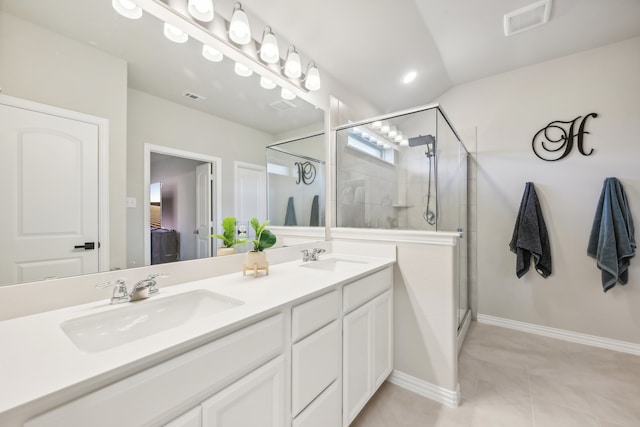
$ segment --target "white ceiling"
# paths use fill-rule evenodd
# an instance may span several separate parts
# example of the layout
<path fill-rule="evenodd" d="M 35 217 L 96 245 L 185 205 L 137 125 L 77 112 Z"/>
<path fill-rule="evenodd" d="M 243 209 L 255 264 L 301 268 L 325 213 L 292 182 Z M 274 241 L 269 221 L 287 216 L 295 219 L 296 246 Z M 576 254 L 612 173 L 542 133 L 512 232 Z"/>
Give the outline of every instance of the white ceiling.
<path fill-rule="evenodd" d="M 431 102 L 451 86 L 622 40 L 640 35 L 640 0 L 553 0 L 551 19 L 547 25 L 508 38 L 503 35 L 503 15 L 531 3 L 536 0 L 331 0 L 313 1 L 285 0 L 243 0 L 244 8 L 259 16 L 302 50 L 310 54 L 323 70 L 366 98 L 382 112 L 390 112 Z M 402 75 L 411 68 L 420 72 L 414 83 L 408 86 L 401 83 Z"/>
<path fill-rule="evenodd" d="M 554 0 L 550 22 L 542 27 L 507 38 L 503 34 L 503 15 L 533 2 L 529 0 L 338 0 L 309 1 L 291 0 L 245 0 L 241 2 L 252 23 L 255 38 L 260 39 L 262 24 L 270 25 L 278 37 L 292 41 L 304 56 L 315 61 L 324 75 L 331 76 L 349 90 L 358 94 L 383 113 L 391 112 L 429 103 L 452 86 L 521 67 L 582 51 L 640 35 L 640 0 Z M 275 115 L 268 104 L 279 99 L 279 94 L 259 89 L 257 75 L 244 79 L 233 74 L 231 60 L 215 65 L 200 59 L 197 42 L 184 47 L 173 45 L 160 35 L 159 23 L 148 19 L 145 24 L 116 16 L 111 9 L 109 0 L 0 0 L 0 6 L 18 15 L 29 16 L 43 23 L 54 17 L 60 21 L 50 27 L 84 42 L 93 41 L 101 48 L 128 60 L 131 86 L 274 134 L 320 121 L 322 114 L 299 100 L 294 101 L 302 108 Z M 228 19 L 234 0 L 214 0 L 220 14 Z M 203 95 L 211 102 L 194 103 L 180 96 L 185 89 Z M 418 70 L 418 76 L 412 84 L 404 85 L 400 79 L 410 69 Z M 68 14 L 64 8 L 76 2 L 83 3 L 82 13 Z M 287 45 L 280 43 L 283 56 Z"/>

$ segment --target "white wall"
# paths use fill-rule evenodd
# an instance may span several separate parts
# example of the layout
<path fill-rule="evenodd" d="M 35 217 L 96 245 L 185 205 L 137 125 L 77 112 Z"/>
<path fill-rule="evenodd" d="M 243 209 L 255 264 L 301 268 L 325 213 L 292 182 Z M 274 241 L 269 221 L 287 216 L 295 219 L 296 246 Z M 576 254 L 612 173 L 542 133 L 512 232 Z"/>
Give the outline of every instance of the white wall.
<path fill-rule="evenodd" d="M 638 171 L 640 123 L 640 37 L 491 77 L 455 87 L 444 94 L 439 101 L 458 129 L 477 129 L 477 203 L 478 313 L 640 344 L 640 257 L 632 259 L 629 284 L 624 287 L 618 286 L 604 295 L 595 261 L 585 254 L 593 217 L 604 179 L 610 176 L 618 177 L 624 185 L 636 224 L 640 223 L 640 175 Z M 524 186 L 528 180 L 535 184 L 550 235 L 554 274 L 544 280 L 532 269 L 519 281 L 515 275 L 515 256 L 508 247 Z M 562 161 L 546 162 L 538 159 L 531 150 L 531 140 L 536 132 L 553 120 L 570 120 L 595 111 L 599 116 L 588 123 L 585 148 L 596 150 L 590 157 L 581 156 L 576 149 Z"/>
<path fill-rule="evenodd" d="M 127 69 L 126 62 L 91 47 L 77 42 L 0 11 L 0 86 L 3 94 L 109 119 L 109 185 L 110 251 L 111 267 L 126 267 L 125 208 L 127 107 L 126 103 Z"/>
<path fill-rule="evenodd" d="M 144 144 L 148 143 L 221 158 L 222 162 L 222 216 L 234 215 L 235 198 L 234 191 L 234 160 L 243 161 L 262 165 L 266 164 L 266 146 L 274 141 L 272 136 L 236 123 L 197 111 L 133 89 L 128 90 L 128 112 L 129 116 L 127 168 L 127 196 L 137 198 L 137 207 L 127 209 L 128 267 L 144 265 L 143 235 L 144 209 L 142 201 L 144 200 Z"/>

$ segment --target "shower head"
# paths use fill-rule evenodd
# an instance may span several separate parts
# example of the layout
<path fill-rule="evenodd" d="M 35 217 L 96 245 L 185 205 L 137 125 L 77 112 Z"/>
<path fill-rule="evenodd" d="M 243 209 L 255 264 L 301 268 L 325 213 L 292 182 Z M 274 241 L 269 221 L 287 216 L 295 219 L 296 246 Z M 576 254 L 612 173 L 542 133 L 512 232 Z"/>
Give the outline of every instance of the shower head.
<path fill-rule="evenodd" d="M 424 145 L 431 145 L 435 144 L 435 140 L 434 136 L 430 135 L 428 135 L 415 137 L 413 138 L 409 138 L 408 141 L 409 147 L 412 147 Z"/>
<path fill-rule="evenodd" d="M 409 147 L 413 147 L 425 145 L 427 146 L 426 149 L 425 154 L 429 159 L 435 155 L 435 137 L 429 134 L 429 135 L 415 137 L 413 138 L 409 138 Z"/>

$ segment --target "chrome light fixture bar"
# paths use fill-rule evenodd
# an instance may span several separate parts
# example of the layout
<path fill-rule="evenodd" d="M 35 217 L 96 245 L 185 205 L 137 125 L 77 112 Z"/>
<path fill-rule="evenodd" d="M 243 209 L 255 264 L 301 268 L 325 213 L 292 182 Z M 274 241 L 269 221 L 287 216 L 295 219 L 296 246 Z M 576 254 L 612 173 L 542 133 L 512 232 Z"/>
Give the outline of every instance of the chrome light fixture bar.
<path fill-rule="evenodd" d="M 131 19 L 136 19 L 145 12 L 164 22 L 164 36 L 177 43 L 186 43 L 190 36 L 202 43 L 202 55 L 208 60 L 214 62 L 222 61 L 225 56 L 241 65 L 235 67 L 236 73 L 245 76 L 256 72 L 262 76 L 260 83 L 265 89 L 278 87 L 285 88 L 284 96 L 289 98 L 299 96 L 309 100 L 305 93 L 321 90 L 320 74 L 317 65 L 312 61 L 307 62 L 306 71 L 302 67 L 301 58 L 294 45 L 289 46 L 283 60 L 280 55 L 277 39 L 270 25 L 264 28 L 261 41 L 252 39 L 249 19 L 240 2 L 235 3 L 229 21 L 214 11 L 215 0 L 112 0 L 113 7 L 119 13 Z M 325 105 L 324 97 L 310 96 L 314 103 Z"/>

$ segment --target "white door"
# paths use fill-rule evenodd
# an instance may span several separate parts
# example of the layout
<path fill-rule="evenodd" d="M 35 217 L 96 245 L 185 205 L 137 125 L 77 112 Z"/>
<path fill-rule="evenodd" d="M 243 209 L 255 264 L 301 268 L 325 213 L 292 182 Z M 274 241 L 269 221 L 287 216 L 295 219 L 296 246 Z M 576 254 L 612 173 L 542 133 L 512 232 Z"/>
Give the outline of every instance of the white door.
<path fill-rule="evenodd" d="M 99 129 L 97 125 L 7 105 L 0 105 L 0 142 L 4 153 L 0 158 L 0 194 L 3 206 L 3 217 L 0 223 L 0 283 L 19 283 L 95 272 L 99 271 L 98 208 L 98 140 Z"/>
<path fill-rule="evenodd" d="M 256 217 L 261 223 L 266 220 L 266 168 L 263 166 L 242 162 L 235 162 L 236 169 L 235 173 L 236 181 L 236 210 L 235 215 L 238 221 L 248 221 L 252 217 Z"/>
<path fill-rule="evenodd" d="M 281 427 L 285 425 L 285 419 L 284 360 L 282 355 L 229 386 L 209 399 L 202 403 L 202 427 Z"/>
<path fill-rule="evenodd" d="M 213 226 L 214 222 L 212 200 L 212 182 L 213 176 L 211 163 L 207 163 L 197 166 L 196 171 L 196 245 L 197 243 L 196 254 L 196 258 L 206 258 L 212 256 L 212 239 L 210 236 L 213 232 Z"/>

